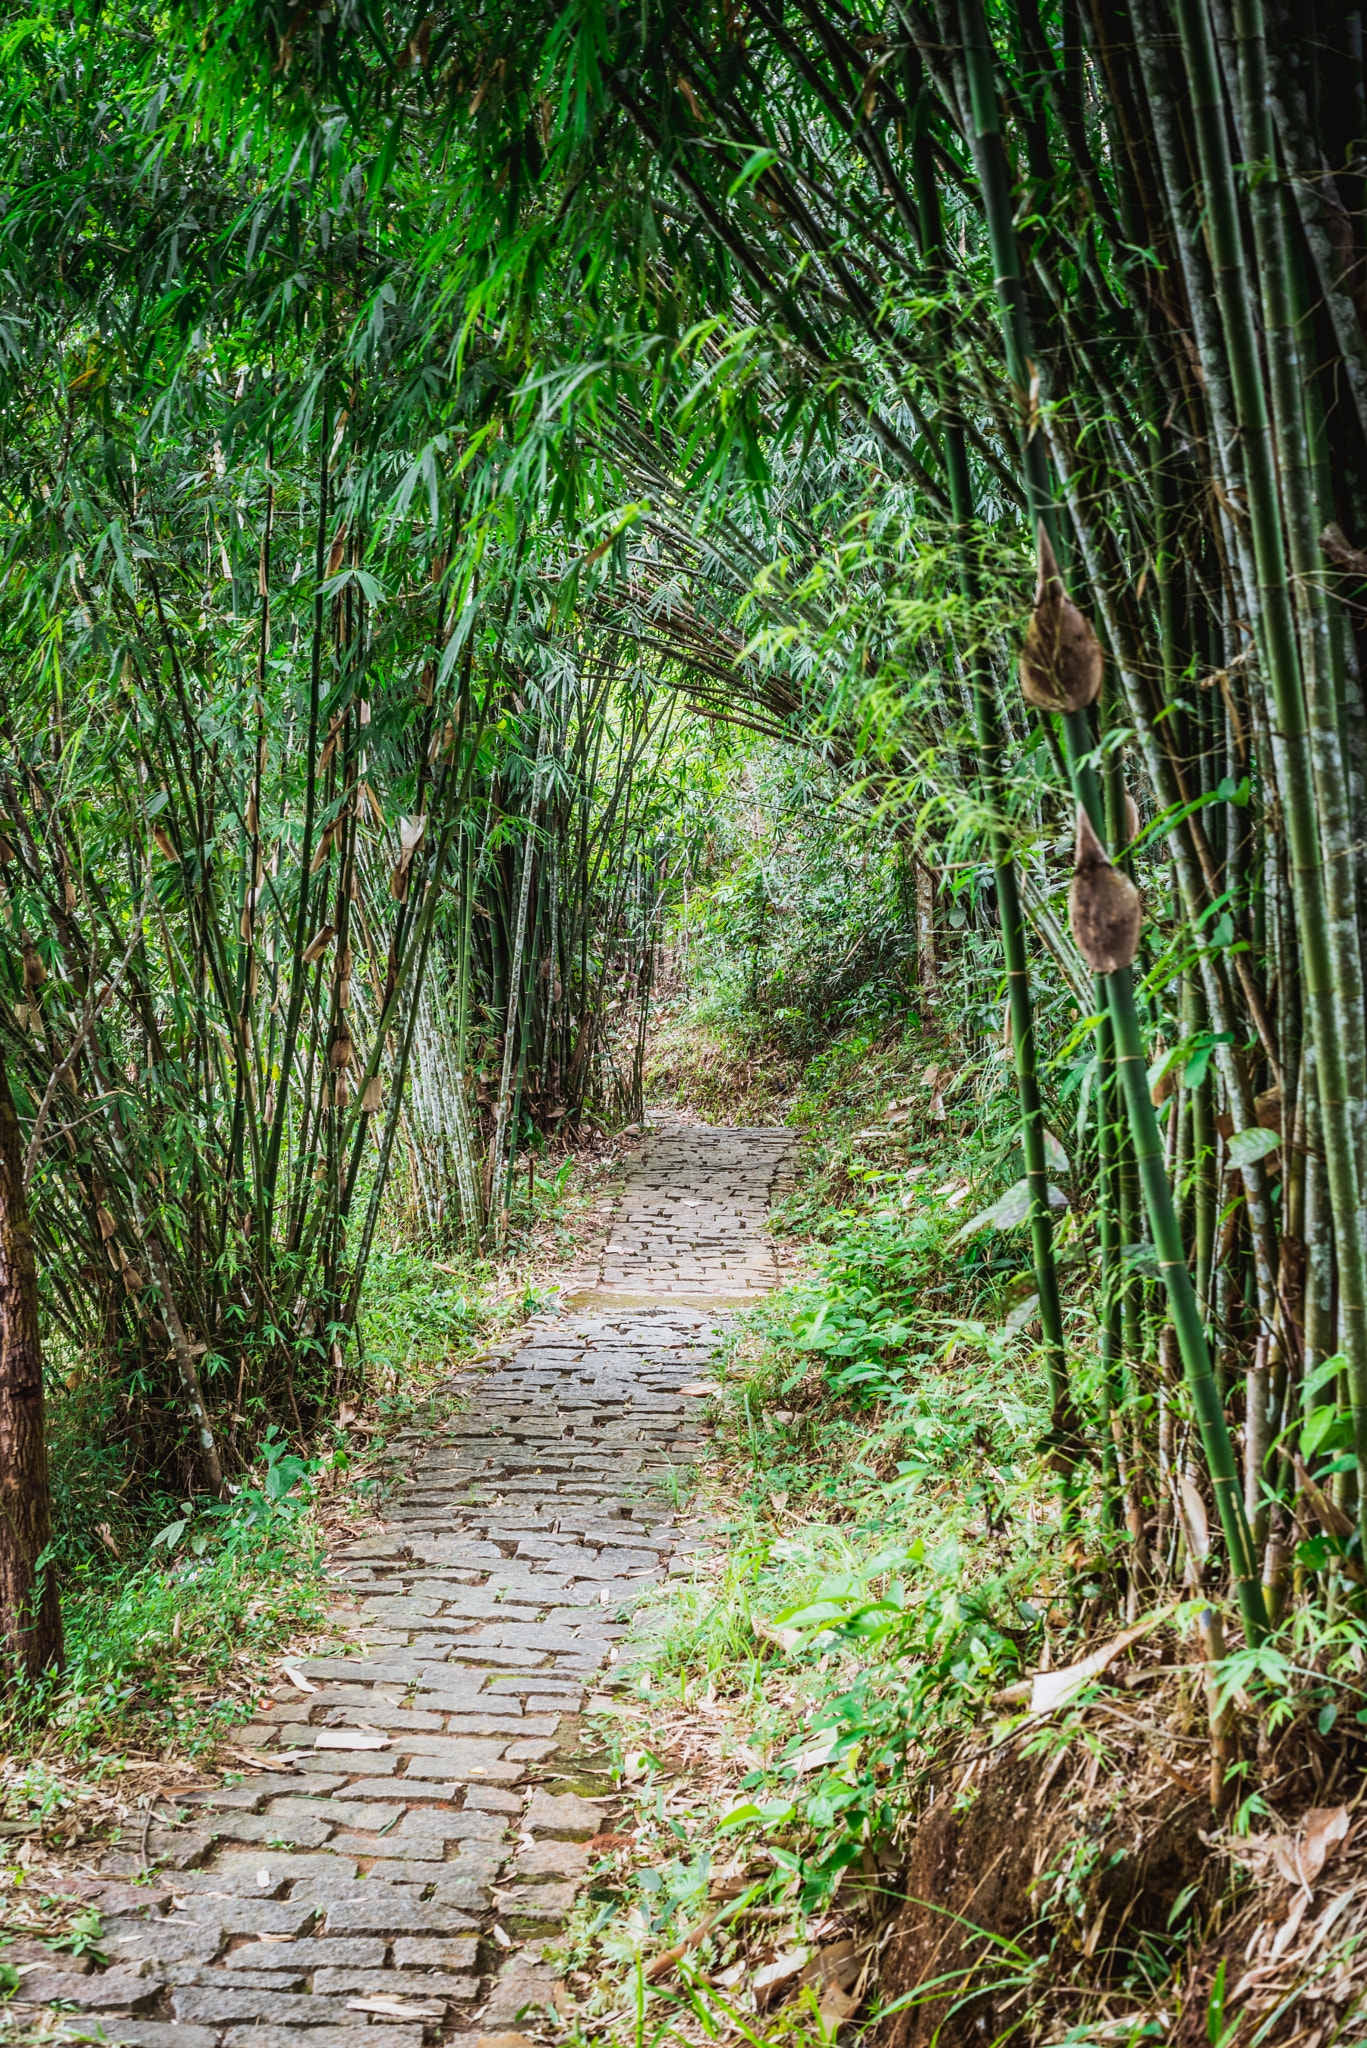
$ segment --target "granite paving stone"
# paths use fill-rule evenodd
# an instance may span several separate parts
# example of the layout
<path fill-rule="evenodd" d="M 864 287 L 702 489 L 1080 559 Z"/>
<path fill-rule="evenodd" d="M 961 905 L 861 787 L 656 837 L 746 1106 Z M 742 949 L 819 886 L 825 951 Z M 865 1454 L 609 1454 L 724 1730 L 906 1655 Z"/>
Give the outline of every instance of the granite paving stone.
<path fill-rule="evenodd" d="M 129 1962 L 145 1958 L 164 1960 L 179 1959 L 194 1953 L 214 1954 L 225 1938 L 226 1930 L 222 1917 L 217 1913 L 186 1921 L 179 1915 L 151 1920 L 112 1917 L 104 1920 L 101 1937 L 101 1949 Z"/>
<path fill-rule="evenodd" d="M 260 1987 L 237 1989 L 197 1985 L 173 1987 L 169 1996 L 174 2018 L 216 2027 L 235 2022 L 311 2027 L 327 2023 L 347 2024 L 347 2008 L 337 1999 L 317 1998 L 310 1994 L 273 1991 Z"/>
<path fill-rule="evenodd" d="M 183 1922 L 187 1925 L 207 1921 L 229 1936 L 275 1934 L 296 1936 L 306 1931 L 315 1916 L 316 1909 L 303 1900 L 276 1900 L 264 1898 L 226 1898 L 199 1897 L 187 1899 L 165 1924 L 173 1927 Z"/>
<path fill-rule="evenodd" d="M 567 1918 L 575 1898 L 576 1886 L 572 1883 L 528 1885 L 505 1903 L 504 1914 L 516 1930 L 524 1923 L 549 1922 L 561 1927 Z"/>
<path fill-rule="evenodd" d="M 174 1962 L 163 1965 L 168 1983 L 179 1985 L 193 1985 L 232 1989 L 267 1989 L 287 1991 L 303 1991 L 307 1986 L 307 1972 L 276 1969 L 257 1971 L 236 1971 L 230 1957 L 226 1962 L 208 1965 Z"/>
<path fill-rule="evenodd" d="M 237 1948 L 232 1952 L 231 1963 L 234 1970 L 269 1969 L 281 1961 L 281 1947 L 287 1947 L 289 1954 L 284 1958 L 293 1969 L 310 1970 L 319 1966 L 348 1964 L 355 1967 L 376 1968 L 384 1963 L 384 1942 L 376 1938 L 321 1938 L 304 1939 L 286 1944 L 259 1942 Z"/>
<path fill-rule="evenodd" d="M 380 1795 L 372 1799 L 364 1795 L 326 1802 L 325 1813 L 334 1828 L 357 1828 L 376 1830 L 393 1826 L 407 1809 L 405 1804 L 395 1802 L 395 1785 L 385 1781 Z M 314 1817 L 303 1812 L 306 1803 L 302 1800 L 287 1798 L 272 1801 L 264 1818 L 270 1824 L 272 1833 L 285 1838 L 295 1831 L 301 1819 Z"/>
<path fill-rule="evenodd" d="M 320 1874 L 320 1865 L 301 1853 L 276 1851 L 268 1848 L 252 1851 L 228 1847 L 219 1851 L 215 1859 L 212 1875 L 219 1878 L 241 1876 L 254 1881 L 261 1895 L 268 1895 L 275 1884 L 313 1878 Z M 321 1867 L 332 1878 L 354 1878 L 357 1874 L 356 1862 L 324 1852 L 325 1860 Z"/>
<path fill-rule="evenodd" d="M 137 1974 L 133 1969 L 117 1966 L 101 1973 L 82 1975 L 71 1971 L 38 1969 L 30 1972 L 22 1979 L 18 1996 L 27 2004 L 42 2005 L 69 2001 L 77 2003 L 86 2011 L 120 2010 L 134 2012 L 153 2003 L 160 1995 L 164 1981 L 160 1975 Z"/>
<path fill-rule="evenodd" d="M 216 1901 L 233 1898 L 271 1902 L 282 1899 L 288 1887 L 288 1877 L 283 1873 L 278 1873 L 265 1884 L 259 1883 L 257 1874 L 249 1869 L 226 1873 L 217 1862 L 213 1868 L 176 1874 L 174 1881 L 176 1896 L 189 1901 L 200 1895 Z M 260 1855 L 253 1860 L 259 1873 Z"/>
<path fill-rule="evenodd" d="M 238 1814 L 226 1819 L 215 1832 L 220 1839 L 231 1842 L 285 1843 L 291 1850 L 316 1848 L 327 1842 L 334 1831 L 333 1824 L 316 1816 L 304 1816 L 296 1813 L 286 1818 L 255 1814 Z"/>
<path fill-rule="evenodd" d="M 328 1908 L 324 1929 L 326 1936 L 362 1934 L 394 1939 L 409 1935 L 447 1935 L 456 1927 L 471 1923 L 440 1899 L 426 1901 L 410 1900 L 386 1888 L 376 1887 L 374 1898 L 341 1900 Z"/>
<path fill-rule="evenodd" d="M 209 2028 L 148 2020 L 102 2018 L 101 2031 L 110 2048 L 215 2048 L 217 2034 Z"/>
<path fill-rule="evenodd" d="M 476 1959 L 472 1951 L 465 1959 L 471 1966 L 471 1973 L 429 1972 L 408 1974 L 399 1982 L 389 1970 L 353 1970 L 330 1967 L 316 1972 L 314 1982 L 315 1992 L 324 1994 L 367 1995 L 435 2003 L 472 2002 L 478 1995 L 481 1979 L 472 1971 Z M 382 2039 L 375 2048 L 384 2048 Z"/>
<path fill-rule="evenodd" d="M 362 2015 L 347 2011 L 347 2019 L 351 2024 L 310 2026 L 307 2037 L 307 2048 L 422 2048 L 423 2030 L 421 2023 L 387 2024 L 379 2034 L 367 2026 Z M 300 2048 L 300 2038 L 291 2025 L 274 2024 L 229 2027 L 223 2036 L 224 2048 Z"/>
<path fill-rule="evenodd" d="M 469 1970 L 474 1963 L 477 1934 L 472 1930 L 463 1936 L 421 1937 L 401 1937 L 393 1943 L 393 1958 L 396 1969 L 403 1971 L 430 1970 Z"/>
<path fill-rule="evenodd" d="M 567 1839 L 591 1836 L 601 1828 L 603 1815 L 602 1804 L 573 1793 L 555 1794 L 538 1787 L 533 1793 L 523 1816 L 524 1829 L 533 1836 L 546 1835 Z"/>

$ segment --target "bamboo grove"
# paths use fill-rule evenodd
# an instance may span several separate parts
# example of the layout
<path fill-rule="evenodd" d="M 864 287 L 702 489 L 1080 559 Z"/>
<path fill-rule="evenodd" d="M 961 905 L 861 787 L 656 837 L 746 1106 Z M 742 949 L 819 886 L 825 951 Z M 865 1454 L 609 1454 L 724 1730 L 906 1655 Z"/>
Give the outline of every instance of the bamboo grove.
<path fill-rule="evenodd" d="M 462 581 L 460 491 L 385 508 L 389 569 L 374 574 L 372 475 L 409 442 L 392 439 L 383 367 L 336 372 L 305 325 L 254 362 L 250 324 L 186 366 L 180 343 L 136 363 L 133 337 L 101 325 L 129 278 L 99 279 L 97 305 L 58 286 L 8 322 L 0 875 L 6 932 L 0 1035 L 25 1142 L 24 1164 L 53 1369 L 97 1384 L 96 1410 L 127 1441 L 133 1477 L 223 1492 L 270 1417 L 304 1434 L 364 1368 L 353 1343 L 360 1295 L 386 1192 L 410 1206 L 430 1245 L 497 1250 L 506 1239 L 515 1162 L 533 1123 L 550 1139 L 596 1117 L 640 1114 L 642 1033 L 662 881 L 673 858 L 666 781 L 673 699 L 654 690 L 621 636 L 551 637 L 535 577 L 480 609 Z M 346 288 L 324 261 L 318 302 L 340 324 Z M 45 229 L 14 213 L 13 244 Z"/>
<path fill-rule="evenodd" d="M 165 34 L 136 9 L 44 17 L 13 36 L 5 233 L 5 1046 L 29 1143 L 52 1313 L 75 1348 L 118 1326 L 148 1393 L 232 1417 L 255 1373 L 321 1402 L 341 1361 L 387 1166 L 424 1117 L 448 1152 L 414 1174 L 472 1228 L 498 1230 L 520 1118 L 548 1123 L 640 1081 L 628 1029 L 605 1077 L 605 995 L 643 1017 L 652 928 L 678 857 L 658 761 L 697 712 L 811 750 L 933 870 L 974 864 L 971 930 L 991 937 L 1015 1068 L 1030 1245 L 1068 1544 L 1105 1543 L 1135 1607 L 1156 1582 L 1233 1587 L 1251 1645 L 1303 1594 L 1360 1583 L 1367 1445 L 1367 1062 L 1360 897 L 1367 826 L 1360 643 L 1367 567 L 1367 117 L 1359 14 L 1246 0 L 911 1 L 397 9 L 226 0 Z M 1049 1186 L 1065 1075 L 1074 1172 L 1097 1253 L 1086 1299 L 1056 1269 Z M 197 1346 L 229 1362 L 205 1390 Z"/>

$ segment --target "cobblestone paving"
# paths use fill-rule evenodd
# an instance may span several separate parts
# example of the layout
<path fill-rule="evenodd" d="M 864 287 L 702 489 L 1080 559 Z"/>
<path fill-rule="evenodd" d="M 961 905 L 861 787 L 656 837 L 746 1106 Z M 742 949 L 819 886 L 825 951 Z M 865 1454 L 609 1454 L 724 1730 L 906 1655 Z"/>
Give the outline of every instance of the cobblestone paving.
<path fill-rule="evenodd" d="M 693 1545 L 674 1514 L 669 1479 L 696 1460 L 705 1435 L 697 1401 L 680 1393 L 709 1359 L 721 1311 L 775 1283 L 763 1214 L 788 1161 L 787 1133 L 668 1126 L 648 1141 L 628 1175 L 600 1253 L 570 1276 L 560 1314 L 538 1319 L 490 1359 L 466 1410 L 437 1433 L 413 1432 L 414 1474 L 392 1499 L 384 1534 L 352 1545 L 336 1565 L 351 1653 L 305 1661 L 268 1716 L 240 1737 L 276 1765 L 202 1797 L 191 1830 L 152 1830 L 144 1854 L 163 1874 L 156 1898 L 124 1881 L 142 1873 L 144 1850 L 105 1859 L 106 1971 L 84 1977 L 43 1971 L 25 1978 L 25 2003 L 72 1999 L 109 2040 L 149 2048 L 416 2048 L 460 2032 L 498 2034 L 553 1986 L 541 1945 L 562 1923 L 606 1808 L 607 1779 L 572 1773 L 578 1715 L 637 1598 Z"/>
<path fill-rule="evenodd" d="M 676 1125 L 657 1135 L 624 1191 L 597 1268 L 595 1289 L 667 1296 L 746 1299 L 775 1285 L 777 1274 L 772 1247 L 765 1233 L 765 1218 L 776 1179 L 786 1170 L 791 1135 L 783 1130 L 714 1129 Z"/>

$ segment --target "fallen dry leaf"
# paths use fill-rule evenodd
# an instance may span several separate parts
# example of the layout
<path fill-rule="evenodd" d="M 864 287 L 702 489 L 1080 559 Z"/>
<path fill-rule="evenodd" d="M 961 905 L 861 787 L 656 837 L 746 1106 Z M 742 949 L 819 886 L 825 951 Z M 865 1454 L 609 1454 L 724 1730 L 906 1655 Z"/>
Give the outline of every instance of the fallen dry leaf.
<path fill-rule="evenodd" d="M 842 1991 L 838 1986 L 831 1984 L 824 1991 L 818 2010 L 818 2015 L 827 2040 L 833 2040 L 841 2024 L 852 2015 L 858 2005 L 858 1999 Z"/>
<path fill-rule="evenodd" d="M 297 1758 L 306 1753 L 302 1751 L 276 1752 L 252 1751 L 227 1746 L 225 1752 L 228 1756 L 257 1770 L 293 1769 Z"/>
<path fill-rule="evenodd" d="M 859 1974 L 860 1964 L 856 1942 L 849 1937 L 821 1947 L 802 1972 L 802 1983 L 820 1983 L 824 1986 L 834 1984 L 842 1990 L 847 1989 Z"/>
<path fill-rule="evenodd" d="M 1079 1662 L 1053 1671 L 1037 1673 L 1032 1682 L 1029 1710 L 1036 1714 L 1049 1713 L 1067 1704 L 1095 1678 L 1101 1676 L 1113 1661 L 1136 1641 L 1172 1614 L 1176 1603 L 1169 1603 L 1166 1607 L 1125 1631 Z"/>
<path fill-rule="evenodd" d="M 423 2020 L 439 2020 L 444 2017 L 445 2005 L 416 2004 L 405 2002 L 399 1999 L 381 1996 L 346 2000 L 346 2009 L 389 2017 Z"/>
<path fill-rule="evenodd" d="M 808 1954 L 804 1949 L 782 1954 L 756 1972 L 751 1980 L 751 1987 L 756 1994 L 770 1990 L 800 1973 L 808 1961 Z"/>
<path fill-rule="evenodd" d="M 1299 1928 L 1312 1896 L 1307 1889 L 1298 1893 L 1284 1922 L 1273 1941 L 1269 1956 L 1270 1963 L 1275 1965 L 1286 1950 Z"/>
<path fill-rule="evenodd" d="M 1347 1834 L 1350 1822 L 1347 1807 L 1339 1806 L 1331 1809 L 1315 1808 L 1308 1811 L 1304 1818 L 1303 1831 L 1295 1837 L 1283 1836 L 1274 1838 L 1271 1846 L 1273 1859 L 1280 1873 L 1288 1882 L 1304 1886 L 1307 1894 L 1319 1877 L 1327 1861 Z"/>

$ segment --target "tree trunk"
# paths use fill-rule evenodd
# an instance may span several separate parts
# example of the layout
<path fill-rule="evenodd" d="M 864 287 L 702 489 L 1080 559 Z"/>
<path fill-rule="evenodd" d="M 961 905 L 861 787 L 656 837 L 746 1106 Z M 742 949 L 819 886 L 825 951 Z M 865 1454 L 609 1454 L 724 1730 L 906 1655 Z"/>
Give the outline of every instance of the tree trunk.
<path fill-rule="evenodd" d="M 4 1062 L 0 1059 L 0 1684 L 64 1664 L 62 1622 L 54 1564 L 45 1562 L 39 1587 L 35 1570 L 51 1542 L 51 1511 L 45 1430 L 35 1262 L 24 1190 L 21 1136 Z"/>

